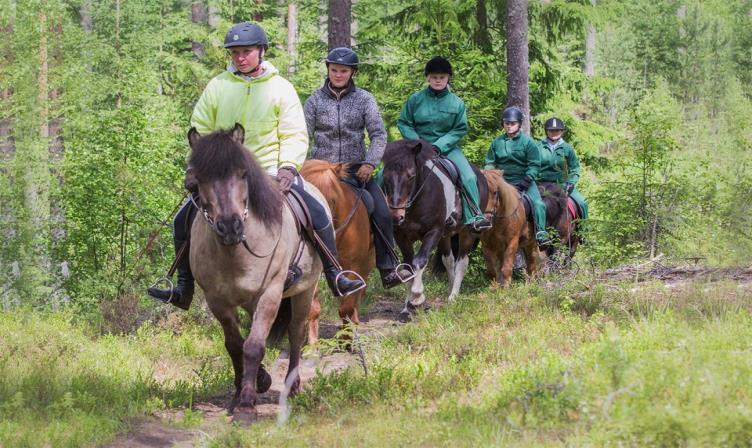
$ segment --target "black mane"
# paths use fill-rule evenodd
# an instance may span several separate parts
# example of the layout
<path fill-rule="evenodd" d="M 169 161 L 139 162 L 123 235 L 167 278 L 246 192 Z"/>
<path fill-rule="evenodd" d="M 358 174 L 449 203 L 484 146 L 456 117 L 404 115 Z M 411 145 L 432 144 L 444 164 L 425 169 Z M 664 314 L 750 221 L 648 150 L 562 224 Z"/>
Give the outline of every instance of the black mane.
<path fill-rule="evenodd" d="M 385 166 L 388 166 L 398 172 L 403 172 L 412 166 L 423 166 L 427 160 L 431 159 L 434 155 L 434 151 L 432 145 L 427 141 L 422 139 L 420 140 L 400 140 L 388 143 L 382 160 Z M 420 150 L 416 153 L 415 149 L 416 145 L 420 145 Z"/>
<path fill-rule="evenodd" d="M 281 222 L 282 216 L 282 196 L 278 189 L 271 184 L 270 176 L 261 167 L 253 154 L 242 145 L 232 139 L 232 131 L 217 131 L 199 138 L 192 149 L 189 164 L 199 182 L 207 182 L 226 179 L 234 175 L 245 173 L 248 184 L 248 203 L 250 211 L 256 215 L 262 222 L 269 224 L 277 224 Z"/>

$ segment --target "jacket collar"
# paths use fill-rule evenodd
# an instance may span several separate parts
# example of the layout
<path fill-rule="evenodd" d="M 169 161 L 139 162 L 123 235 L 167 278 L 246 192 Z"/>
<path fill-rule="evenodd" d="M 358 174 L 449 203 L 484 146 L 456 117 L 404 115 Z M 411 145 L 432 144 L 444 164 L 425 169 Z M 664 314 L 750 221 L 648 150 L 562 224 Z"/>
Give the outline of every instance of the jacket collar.
<path fill-rule="evenodd" d="M 250 82 L 254 82 L 267 79 L 278 74 L 278 70 L 268 61 L 264 60 L 261 64 L 262 71 L 260 75 L 255 77 L 245 75 L 241 73 L 237 70 L 232 62 L 228 63 L 227 71 L 231 74 L 242 80 Z"/>
<path fill-rule="evenodd" d="M 347 86 L 342 90 L 338 92 L 331 87 L 330 80 L 327 78 L 324 83 L 320 90 L 327 95 L 333 99 L 340 100 L 355 90 L 356 87 L 353 79 L 351 79 Z"/>
<path fill-rule="evenodd" d="M 444 89 L 438 92 L 435 91 L 429 87 L 426 87 L 425 90 L 427 94 L 427 95 L 432 96 L 437 98 L 441 98 L 447 95 L 450 91 L 448 84 L 447 87 Z"/>

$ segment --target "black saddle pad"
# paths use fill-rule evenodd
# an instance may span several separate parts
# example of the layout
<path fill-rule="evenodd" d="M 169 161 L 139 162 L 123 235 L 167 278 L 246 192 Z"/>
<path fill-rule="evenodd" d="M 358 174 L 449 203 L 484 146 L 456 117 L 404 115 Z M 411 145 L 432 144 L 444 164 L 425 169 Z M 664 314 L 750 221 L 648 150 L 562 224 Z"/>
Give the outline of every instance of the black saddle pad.
<path fill-rule="evenodd" d="M 521 197 L 523 204 L 527 221 L 532 222 L 532 203 L 530 199 L 526 193 L 522 193 Z"/>

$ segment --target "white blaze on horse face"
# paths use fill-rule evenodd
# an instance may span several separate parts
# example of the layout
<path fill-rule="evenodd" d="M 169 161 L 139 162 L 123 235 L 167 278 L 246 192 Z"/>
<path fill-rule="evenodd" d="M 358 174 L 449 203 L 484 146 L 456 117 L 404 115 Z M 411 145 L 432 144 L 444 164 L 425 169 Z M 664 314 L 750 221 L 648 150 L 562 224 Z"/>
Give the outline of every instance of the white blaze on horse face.
<path fill-rule="evenodd" d="M 469 256 L 464 256 L 459 259 L 455 265 L 455 270 L 454 281 L 452 285 L 452 289 L 448 299 L 449 302 L 453 302 L 459 293 L 461 285 L 467 270 L 469 262 Z"/>
<path fill-rule="evenodd" d="M 410 286 L 409 296 L 408 300 L 412 305 L 417 307 L 421 305 L 425 302 L 424 287 L 422 279 L 422 276 L 425 270 L 425 266 L 415 269 L 415 276 Z"/>

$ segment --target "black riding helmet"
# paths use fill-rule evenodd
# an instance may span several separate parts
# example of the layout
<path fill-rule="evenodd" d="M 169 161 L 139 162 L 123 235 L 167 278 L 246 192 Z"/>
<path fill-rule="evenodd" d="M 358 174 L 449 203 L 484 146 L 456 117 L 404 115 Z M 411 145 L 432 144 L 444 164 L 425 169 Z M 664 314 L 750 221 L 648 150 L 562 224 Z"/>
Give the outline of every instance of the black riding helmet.
<path fill-rule="evenodd" d="M 562 131 L 566 129 L 566 127 L 563 121 L 555 117 L 552 117 L 545 122 L 544 127 L 545 131 L 552 130 L 562 130 Z"/>
<path fill-rule="evenodd" d="M 232 26 L 226 35 L 224 41 L 224 48 L 228 48 L 240 46 L 261 46 L 265 51 L 268 47 L 268 40 L 265 32 L 258 24 L 249 22 L 243 22 Z"/>
<path fill-rule="evenodd" d="M 331 50 L 328 54 L 325 61 L 327 65 L 332 64 L 336 64 L 348 66 L 357 69 L 359 63 L 359 59 L 356 53 L 352 49 L 344 47 L 339 47 Z"/>
<path fill-rule="evenodd" d="M 446 59 L 440 56 L 435 56 L 427 62 L 424 71 L 424 75 L 427 76 L 430 74 L 447 74 L 451 76 L 453 75 L 453 71 L 450 62 Z"/>
<path fill-rule="evenodd" d="M 502 121 L 513 122 L 517 122 L 521 123 L 523 121 L 524 115 L 522 111 L 516 106 L 511 106 L 503 110 L 502 117 Z"/>

